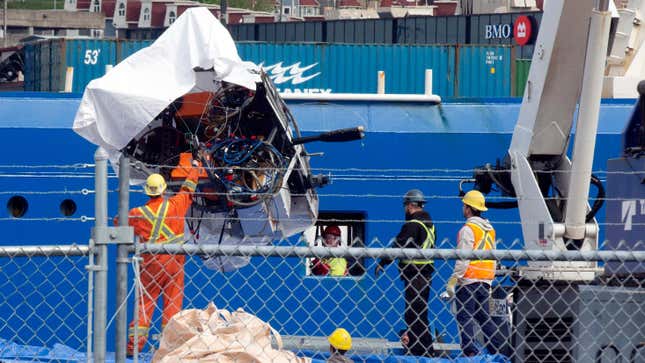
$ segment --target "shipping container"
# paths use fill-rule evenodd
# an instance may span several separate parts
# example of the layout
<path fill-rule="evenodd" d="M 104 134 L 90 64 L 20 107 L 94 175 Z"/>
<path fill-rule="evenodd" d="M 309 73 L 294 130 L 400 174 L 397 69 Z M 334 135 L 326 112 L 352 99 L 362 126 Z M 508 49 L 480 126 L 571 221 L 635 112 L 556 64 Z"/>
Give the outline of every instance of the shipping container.
<path fill-rule="evenodd" d="M 509 97 L 514 88 L 512 67 L 513 63 L 512 46 L 489 47 L 437 45 L 364 45 L 335 44 L 238 42 L 238 49 L 241 58 L 262 65 L 282 92 L 323 93 L 375 93 L 377 89 L 377 71 L 385 71 L 386 93 L 424 93 L 425 69 L 433 69 L 433 93 L 445 98 L 458 97 Z M 67 40 L 58 39 L 30 43 L 25 48 L 25 91 L 62 91 L 65 83 L 65 69 L 69 66 L 74 66 L 73 92 L 82 92 L 89 81 L 103 75 L 107 64 L 116 64 L 142 48 L 151 45 L 151 41 Z"/>
<path fill-rule="evenodd" d="M 131 40 L 133 41 L 118 41 L 118 51 L 117 58 L 118 62 L 122 61 L 139 50 L 148 46 L 154 42 L 151 40 L 143 40 L 137 41 Z"/>
<path fill-rule="evenodd" d="M 517 59 L 515 62 L 515 69 L 514 86 L 515 90 L 513 96 L 519 97 L 523 97 L 525 87 L 528 79 L 529 71 L 531 63 L 531 59 Z"/>
<path fill-rule="evenodd" d="M 527 45 L 522 46 L 518 46 L 516 57 L 524 59 L 531 59 L 534 48 L 534 40 L 536 39 L 542 17 L 542 12 L 530 12 L 526 13 L 485 14 L 468 16 L 469 30 L 468 44 L 481 45 L 487 44 L 494 45 L 517 45 L 514 35 L 514 24 L 518 17 L 525 16 L 531 20 L 531 39 Z"/>
<path fill-rule="evenodd" d="M 326 93 L 377 93 L 377 71 L 384 71 L 386 76 L 386 93 L 424 93 L 425 69 L 433 69 L 433 93 L 446 97 L 452 97 L 454 93 L 455 67 L 455 47 L 447 46 L 364 45 L 320 44 L 281 44 L 259 43 L 238 43 L 238 50 L 242 59 L 249 60 L 262 65 L 271 77 L 279 90 L 283 92 Z"/>
<path fill-rule="evenodd" d="M 512 47 L 508 46 L 463 46 L 458 48 L 457 55 L 458 62 L 457 83 L 457 97 L 511 97 L 511 70 L 513 61 L 512 54 Z"/>
<path fill-rule="evenodd" d="M 395 43 L 402 44 L 467 44 L 467 17 L 459 16 L 425 16 L 423 17 L 408 17 L 396 19 L 396 30 Z"/>
<path fill-rule="evenodd" d="M 323 24 L 319 21 L 315 21 L 311 22 L 292 22 L 270 23 L 265 23 L 255 24 L 255 29 L 256 41 L 267 42 L 324 42 L 323 29 Z"/>
<path fill-rule="evenodd" d="M 25 45 L 25 91 L 49 91 L 58 92 L 64 90 L 67 67 L 74 67 L 72 92 L 82 92 L 88 83 L 93 79 L 103 76 L 107 65 L 115 65 L 117 61 L 116 41 L 110 40 L 86 39 L 67 39 L 62 38 L 37 41 Z"/>
<path fill-rule="evenodd" d="M 232 37 L 237 41 L 257 41 L 257 32 L 256 34 L 257 29 L 256 24 L 238 24 L 234 26 L 228 26 L 228 29 Z"/>
<path fill-rule="evenodd" d="M 338 20 L 321 22 L 325 30 L 325 37 L 322 41 L 328 43 L 355 44 L 391 44 L 395 43 L 394 38 L 394 31 L 395 27 L 392 19 L 361 19 L 360 21 L 356 20 Z"/>
<path fill-rule="evenodd" d="M 518 45 L 517 56 L 524 59 L 532 58 L 535 42 L 543 12 L 526 12 L 524 13 L 488 14 L 465 16 L 422 16 L 382 19 L 355 19 L 307 22 L 292 22 L 257 24 L 245 24 L 229 25 L 229 29 L 235 41 L 265 41 L 274 43 L 303 42 L 355 44 L 405 44 L 460 45 L 464 44 L 475 45 Z M 519 16 L 527 16 L 531 22 L 531 39 L 525 46 L 519 46 L 514 38 L 514 24 Z"/>

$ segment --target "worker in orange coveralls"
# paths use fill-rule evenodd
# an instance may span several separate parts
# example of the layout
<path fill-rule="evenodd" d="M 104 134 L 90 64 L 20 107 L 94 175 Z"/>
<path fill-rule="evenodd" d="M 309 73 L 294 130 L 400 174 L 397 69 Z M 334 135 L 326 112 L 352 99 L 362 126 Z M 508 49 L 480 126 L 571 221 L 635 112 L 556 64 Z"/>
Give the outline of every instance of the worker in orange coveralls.
<path fill-rule="evenodd" d="M 192 196 L 197 184 L 198 178 L 203 172 L 198 161 L 193 160 L 189 166 L 183 168 L 189 172 L 180 190 L 176 195 L 169 198 L 164 198 L 164 192 L 167 186 L 163 177 L 159 174 L 153 174 L 148 177 L 144 188 L 145 192 L 150 198 L 144 206 L 131 209 L 129 213 L 129 225 L 132 226 L 141 243 L 184 243 L 184 232 L 185 216 L 192 203 Z M 127 355 L 132 357 L 134 350 L 135 329 L 137 329 L 138 351 L 143 349 L 147 341 L 149 328 L 156 303 L 160 294 L 163 294 L 164 302 L 162 318 L 162 329 L 174 314 L 178 313 L 182 309 L 184 280 L 185 255 L 143 254 L 143 261 L 140 270 L 140 277 L 143 290 L 141 294 L 138 321 L 130 322 Z"/>

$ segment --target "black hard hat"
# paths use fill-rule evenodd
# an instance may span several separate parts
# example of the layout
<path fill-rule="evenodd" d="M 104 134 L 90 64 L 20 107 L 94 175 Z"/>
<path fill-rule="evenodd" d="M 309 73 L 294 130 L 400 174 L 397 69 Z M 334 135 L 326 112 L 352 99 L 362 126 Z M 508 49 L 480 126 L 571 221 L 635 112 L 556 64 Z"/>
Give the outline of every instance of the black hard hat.
<path fill-rule="evenodd" d="M 406 193 L 404 197 L 404 204 L 411 203 L 424 203 L 427 201 L 426 200 L 423 194 L 420 190 L 416 189 L 412 189 L 407 192 Z"/>

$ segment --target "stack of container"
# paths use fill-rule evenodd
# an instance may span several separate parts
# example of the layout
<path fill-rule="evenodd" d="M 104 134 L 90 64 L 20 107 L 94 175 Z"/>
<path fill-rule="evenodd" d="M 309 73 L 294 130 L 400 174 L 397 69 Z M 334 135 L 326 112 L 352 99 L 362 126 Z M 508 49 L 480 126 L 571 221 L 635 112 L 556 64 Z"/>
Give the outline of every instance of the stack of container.
<path fill-rule="evenodd" d="M 534 45 L 517 46 L 513 38 L 513 23 L 521 14 L 492 14 L 494 15 L 418 17 L 398 19 L 345 20 L 321 22 L 301 22 L 262 24 L 246 24 L 231 26 L 230 30 L 238 45 L 238 50 L 242 58 L 262 65 L 282 92 L 321 93 L 375 93 L 377 89 L 377 71 L 385 71 L 385 93 L 424 93 L 425 69 L 432 69 L 433 93 L 445 98 L 462 97 L 476 98 L 522 96 Z M 116 64 L 153 41 L 71 39 L 49 39 L 25 44 L 25 91 L 63 91 L 68 67 L 73 67 L 72 92 L 82 92 L 89 81 L 105 74 L 107 66 Z M 528 13 L 534 24 L 538 24 L 542 13 Z"/>

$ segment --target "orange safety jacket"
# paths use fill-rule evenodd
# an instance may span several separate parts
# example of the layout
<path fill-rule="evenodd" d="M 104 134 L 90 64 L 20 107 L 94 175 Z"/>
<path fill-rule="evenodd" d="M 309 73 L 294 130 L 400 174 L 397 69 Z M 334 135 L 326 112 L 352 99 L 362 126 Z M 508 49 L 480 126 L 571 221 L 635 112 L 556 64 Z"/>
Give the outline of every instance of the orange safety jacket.
<path fill-rule="evenodd" d="M 144 206 L 131 209 L 129 216 L 129 223 L 134 229 L 134 234 L 140 237 L 140 242 L 145 243 L 184 243 L 184 234 L 185 216 L 192 203 L 192 194 L 195 190 L 199 172 L 199 168 L 192 168 L 189 173 L 179 192 L 174 196 L 167 199 L 159 197 L 150 199 Z"/>
<path fill-rule="evenodd" d="M 496 264 L 496 260 L 471 260 L 464 274 L 463 278 L 470 279 L 493 280 L 495 275 Z M 473 250 L 493 250 L 496 248 L 495 229 L 485 230 L 475 223 L 465 223 L 473 231 L 474 239 Z"/>

